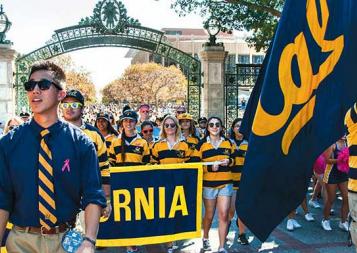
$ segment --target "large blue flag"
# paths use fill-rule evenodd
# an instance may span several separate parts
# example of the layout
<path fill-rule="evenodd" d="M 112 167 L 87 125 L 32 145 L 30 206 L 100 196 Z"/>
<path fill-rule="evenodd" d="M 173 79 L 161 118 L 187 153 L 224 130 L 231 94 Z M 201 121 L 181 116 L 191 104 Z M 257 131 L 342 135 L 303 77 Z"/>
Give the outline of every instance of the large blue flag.
<path fill-rule="evenodd" d="M 273 39 L 268 49 L 261 68 L 257 79 L 250 96 L 247 104 L 243 118 L 242 123 L 239 129 L 240 133 L 242 133 L 245 139 L 249 138 L 251 131 L 254 118 L 256 110 L 259 100 L 264 80 L 265 75 L 269 60 L 272 46 L 273 44 Z"/>
<path fill-rule="evenodd" d="M 312 172 L 313 163 L 320 153 L 344 134 L 344 115 L 357 98 L 357 84 L 355 75 L 357 71 L 357 0 L 287 0 L 275 36 L 254 118 L 245 165 L 243 169 L 239 196 L 237 204 L 238 214 L 242 220 L 260 240 L 265 241 L 274 228 L 293 210 L 303 201 Z"/>

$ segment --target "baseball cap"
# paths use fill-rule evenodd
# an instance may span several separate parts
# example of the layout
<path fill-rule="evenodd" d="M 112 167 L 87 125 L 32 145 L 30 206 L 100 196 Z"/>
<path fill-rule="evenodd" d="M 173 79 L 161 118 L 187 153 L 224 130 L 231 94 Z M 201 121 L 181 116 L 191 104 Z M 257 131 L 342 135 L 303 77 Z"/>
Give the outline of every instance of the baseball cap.
<path fill-rule="evenodd" d="M 137 123 L 138 119 L 138 114 L 133 110 L 127 110 L 125 111 L 124 111 L 122 115 L 120 117 L 120 121 L 121 121 L 125 119 L 131 119 L 136 121 Z"/>
<path fill-rule="evenodd" d="M 183 106 L 179 106 L 176 110 L 176 112 L 182 113 L 186 113 L 186 108 Z"/>
<path fill-rule="evenodd" d="M 96 118 L 96 122 L 98 119 L 104 119 L 109 122 L 110 121 L 109 114 L 107 113 L 100 112 L 102 113 L 98 113 Z"/>
<path fill-rule="evenodd" d="M 198 120 L 198 122 L 202 122 L 203 121 L 207 122 L 207 118 L 205 117 L 200 117 Z"/>
<path fill-rule="evenodd" d="M 65 98 L 71 97 L 76 99 L 77 100 L 82 104 L 84 105 L 84 97 L 80 91 L 72 89 L 72 90 L 67 91 L 66 97 Z"/>
<path fill-rule="evenodd" d="M 22 112 L 18 115 L 22 118 L 27 117 L 30 117 L 30 114 L 27 112 Z"/>

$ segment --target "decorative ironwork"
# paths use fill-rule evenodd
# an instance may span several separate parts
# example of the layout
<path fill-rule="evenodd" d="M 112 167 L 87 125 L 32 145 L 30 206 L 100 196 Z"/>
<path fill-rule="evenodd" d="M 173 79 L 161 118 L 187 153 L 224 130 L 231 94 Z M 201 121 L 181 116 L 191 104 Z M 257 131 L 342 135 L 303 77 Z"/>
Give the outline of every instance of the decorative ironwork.
<path fill-rule="evenodd" d="M 217 43 L 216 40 L 216 35 L 220 32 L 221 28 L 221 24 L 219 20 L 218 19 L 214 17 L 211 17 L 205 22 L 204 27 L 206 29 L 210 36 L 209 37 L 209 42 L 204 43 L 206 44 L 204 45 L 209 46 L 223 45 L 223 43 Z"/>
<path fill-rule="evenodd" d="M 96 5 L 93 11 L 93 15 L 91 17 L 87 17 L 81 20 L 79 24 L 82 25 L 89 25 L 93 26 L 98 33 L 105 34 L 118 34 L 124 32 L 126 28 L 130 25 L 131 26 L 140 26 L 140 22 L 136 19 L 131 18 L 127 16 L 127 11 L 124 5 L 120 2 L 113 0 L 105 0 L 103 1 L 99 1 Z"/>
<path fill-rule="evenodd" d="M 0 5 L 0 44 L 11 44 L 11 41 L 7 40 L 5 40 L 6 36 L 5 37 L 7 30 L 8 32 L 10 28 L 12 23 L 9 20 L 7 16 L 3 10 L 3 5 Z"/>
<path fill-rule="evenodd" d="M 262 66 L 261 64 L 236 64 L 235 72 L 225 72 L 225 97 L 226 103 L 225 112 L 226 126 L 229 127 L 235 119 L 243 114 L 245 107 L 246 106 L 242 105 L 239 97 L 241 91 L 245 90 L 250 91 L 254 86 L 259 74 L 259 72 Z"/>
<path fill-rule="evenodd" d="M 121 47 L 137 49 L 153 53 L 171 60 L 180 65 L 188 80 L 188 110 L 193 116 L 198 118 L 200 114 L 201 74 L 201 64 L 199 60 L 172 46 L 168 42 L 162 31 L 156 30 L 140 26 L 138 21 L 127 17 L 124 5 L 120 2 L 112 0 L 105 0 L 97 3 L 92 16 L 81 20 L 79 25 L 63 28 L 55 31 L 52 37 L 46 44 L 46 45 L 16 59 L 16 68 L 17 110 L 20 111 L 24 106 L 27 107 L 28 103 L 23 88 L 23 83 L 27 78 L 29 72 L 29 68 L 34 62 L 49 59 L 59 55 L 78 50 L 97 47 Z"/>

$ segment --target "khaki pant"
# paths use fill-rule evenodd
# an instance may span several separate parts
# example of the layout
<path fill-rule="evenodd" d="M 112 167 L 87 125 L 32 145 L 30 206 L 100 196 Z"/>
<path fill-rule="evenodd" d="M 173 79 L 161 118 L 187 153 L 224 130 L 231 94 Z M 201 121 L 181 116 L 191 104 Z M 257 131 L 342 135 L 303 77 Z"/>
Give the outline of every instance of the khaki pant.
<path fill-rule="evenodd" d="M 81 232 L 81 233 L 85 233 L 85 212 L 83 211 L 79 211 L 81 212 L 77 215 L 76 226 L 75 226 L 77 230 Z"/>
<path fill-rule="evenodd" d="M 356 246 L 357 246 L 357 193 L 353 193 L 349 192 L 348 195 L 349 204 L 350 214 L 353 220 L 351 223 L 350 227 L 350 231 L 352 239 L 353 244 Z M 356 247 L 356 251 L 357 253 L 357 249 Z"/>
<path fill-rule="evenodd" d="M 8 253 L 65 253 L 61 245 L 62 238 L 64 233 L 57 234 L 53 235 L 44 235 L 24 232 L 17 230 L 13 228 L 10 232 L 6 242 L 6 248 Z"/>

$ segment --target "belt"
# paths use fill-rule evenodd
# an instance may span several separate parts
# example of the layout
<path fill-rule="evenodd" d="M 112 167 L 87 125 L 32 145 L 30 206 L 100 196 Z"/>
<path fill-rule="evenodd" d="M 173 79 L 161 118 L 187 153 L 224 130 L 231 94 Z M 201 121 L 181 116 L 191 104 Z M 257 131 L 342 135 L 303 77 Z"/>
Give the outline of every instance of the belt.
<path fill-rule="evenodd" d="M 45 235 L 50 235 L 62 233 L 67 231 L 75 226 L 75 222 L 73 220 L 72 222 L 64 223 L 58 225 L 58 226 L 47 229 L 44 227 L 43 226 L 39 227 L 31 227 L 33 226 L 26 227 L 22 227 L 15 225 L 14 224 L 14 229 L 22 232 L 38 234 Z"/>

